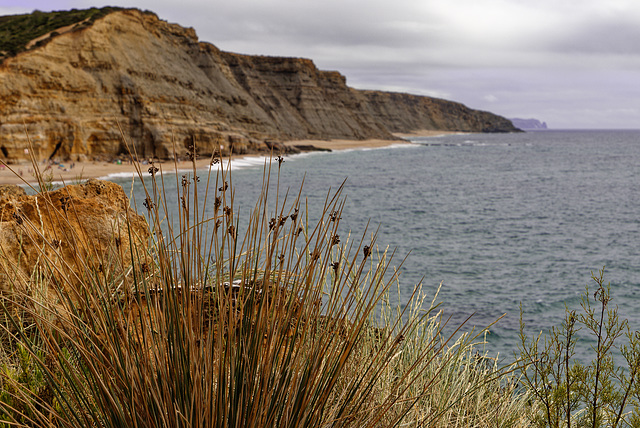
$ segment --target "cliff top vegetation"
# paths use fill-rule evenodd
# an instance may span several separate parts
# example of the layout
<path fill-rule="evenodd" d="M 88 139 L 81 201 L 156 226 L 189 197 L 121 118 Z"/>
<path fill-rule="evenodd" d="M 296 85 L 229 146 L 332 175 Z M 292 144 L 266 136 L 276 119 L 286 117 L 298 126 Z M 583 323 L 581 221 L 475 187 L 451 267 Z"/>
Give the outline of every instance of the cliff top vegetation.
<path fill-rule="evenodd" d="M 29 14 L 0 16 L 0 61 L 26 50 L 29 42 L 48 33 L 52 36 L 56 35 L 54 30 L 76 24 L 79 28 L 84 25 L 89 25 L 97 19 L 123 8 L 115 7 L 104 7 L 79 10 L 44 12 L 36 10 Z M 46 38 L 38 43 L 46 43 Z"/>

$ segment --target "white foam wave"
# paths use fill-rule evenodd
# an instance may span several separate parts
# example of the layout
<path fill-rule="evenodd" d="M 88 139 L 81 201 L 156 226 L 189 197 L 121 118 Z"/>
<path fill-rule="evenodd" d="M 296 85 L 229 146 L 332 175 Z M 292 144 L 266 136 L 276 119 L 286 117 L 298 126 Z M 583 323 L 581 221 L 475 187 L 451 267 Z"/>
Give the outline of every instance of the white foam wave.
<path fill-rule="evenodd" d="M 264 164 L 269 162 L 269 158 L 264 156 L 251 156 L 247 157 L 234 159 L 233 158 L 229 164 L 232 170 L 237 169 L 249 168 L 266 165 Z M 224 165 L 227 165 L 226 160 Z"/>
<path fill-rule="evenodd" d="M 416 144 L 399 143 L 380 147 L 366 147 L 335 150 L 331 152 L 323 151 L 312 151 L 284 156 L 288 160 L 292 160 L 304 158 L 312 156 L 329 155 L 332 153 L 345 153 L 359 151 L 386 150 L 414 147 Z M 248 156 L 242 158 L 226 159 L 222 161 L 225 169 L 237 170 L 250 168 L 263 167 L 271 162 L 276 163 L 276 157 L 262 156 Z M 128 179 L 138 177 L 137 171 L 112 173 L 105 176 L 97 177 L 100 179 L 107 180 Z M 183 174 L 192 172 L 192 168 L 176 169 L 163 170 L 163 174 Z M 221 163 L 196 169 L 199 171 L 218 170 L 221 168 Z"/>
<path fill-rule="evenodd" d="M 125 172 L 111 173 L 105 176 L 98 177 L 98 179 L 103 180 L 108 180 L 122 178 L 128 178 L 137 177 L 138 175 L 136 171 L 127 171 L 129 172 Z"/>
<path fill-rule="evenodd" d="M 377 147 L 364 147 L 344 149 L 334 150 L 334 152 L 345 153 L 351 152 L 366 151 L 389 150 L 393 150 L 403 148 L 408 148 L 415 147 L 415 143 L 414 145 L 412 141 L 411 143 L 399 143 L 393 144 Z M 316 153 L 322 153 L 321 151 Z"/>

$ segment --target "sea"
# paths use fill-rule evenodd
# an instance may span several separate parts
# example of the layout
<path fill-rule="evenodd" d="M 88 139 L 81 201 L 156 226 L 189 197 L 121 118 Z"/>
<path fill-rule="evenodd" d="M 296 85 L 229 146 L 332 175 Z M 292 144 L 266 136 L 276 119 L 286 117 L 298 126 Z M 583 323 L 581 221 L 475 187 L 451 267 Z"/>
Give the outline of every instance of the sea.
<path fill-rule="evenodd" d="M 376 149 L 335 151 L 286 156 L 282 165 L 271 164 L 282 195 L 289 189 L 289 200 L 301 189 L 311 220 L 320 213 L 327 195 L 343 186 L 342 194 L 346 199 L 341 221 L 341 235 L 368 240 L 375 231 L 377 248 L 395 249 L 394 263 L 400 265 L 398 304 L 404 305 L 419 282 L 431 297 L 442 283 L 438 297 L 445 318 L 451 317 L 450 325 L 456 325 L 471 317 L 462 330 L 481 329 L 504 317 L 489 329 L 485 351 L 509 361 L 518 350 L 521 315 L 529 338 L 561 324 L 568 309 L 581 313 L 580 298 L 588 292 L 592 302 L 596 285 L 591 277 L 604 268 L 604 276 L 611 289 L 610 309 L 617 306 L 620 318 L 628 320 L 631 331 L 640 331 L 640 130 L 551 130 L 508 134 L 455 134 L 411 139 L 411 143 Z M 266 158 L 249 158 L 232 161 L 231 176 L 240 215 L 249 213 L 259 195 Z M 583 328 L 576 356 L 591 361 L 593 337 Z M 139 184 L 133 184 L 139 211 L 144 212 Z M 132 179 L 111 177 L 129 190 Z"/>

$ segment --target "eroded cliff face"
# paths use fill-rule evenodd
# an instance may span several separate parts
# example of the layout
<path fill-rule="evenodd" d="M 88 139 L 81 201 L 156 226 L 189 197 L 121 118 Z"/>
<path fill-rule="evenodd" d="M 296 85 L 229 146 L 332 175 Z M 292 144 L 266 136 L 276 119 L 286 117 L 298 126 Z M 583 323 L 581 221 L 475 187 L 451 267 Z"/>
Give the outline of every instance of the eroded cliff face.
<path fill-rule="evenodd" d="M 509 120 L 489 112 L 471 109 L 460 103 L 434 98 L 401 93 L 395 93 L 376 91 L 362 91 L 367 100 L 371 112 L 388 130 L 394 133 L 401 133 L 416 130 L 448 130 L 466 132 L 514 132 L 518 131 Z"/>
<path fill-rule="evenodd" d="M 178 153 L 182 155 L 195 138 L 203 150 L 232 141 L 238 141 L 238 152 L 253 134 L 261 136 L 273 130 L 268 118 L 237 84 L 227 78 L 216 60 L 216 51 L 213 47 L 200 45 L 193 30 L 160 21 L 153 15 L 131 10 L 111 14 L 95 22 L 93 26 L 57 36 L 44 46 L 6 60 L 0 68 L 0 96 L 4 102 L 0 107 L 0 149 L 7 158 L 22 157 L 27 143 L 27 133 L 32 142 L 37 159 L 53 157 L 78 159 L 101 157 L 108 158 L 127 151 L 125 140 L 140 157 L 171 157 L 175 146 Z"/>
<path fill-rule="evenodd" d="M 343 138 L 356 139 L 379 138 L 392 138 L 388 130 L 369 111 L 366 98 L 358 91 L 348 87 L 344 76 L 334 71 L 319 71 L 310 59 L 249 56 L 223 52 L 222 57 L 229 66 L 235 79 L 269 116 L 278 130 L 279 137 L 286 139 L 324 139 Z"/>
<path fill-rule="evenodd" d="M 84 160 L 113 158 L 130 150 L 142 158 L 184 156 L 195 140 L 200 153 L 205 154 L 222 147 L 223 152 L 243 153 L 269 150 L 266 141 L 312 138 L 344 138 L 349 139 L 392 138 L 391 133 L 425 129 L 476 131 L 515 131 L 508 120 L 492 114 L 474 111 L 456 103 L 409 95 L 356 90 L 348 87 L 344 77 L 338 73 L 318 70 L 310 60 L 239 55 L 220 51 L 214 45 L 199 42 L 194 30 L 160 20 L 153 14 L 131 9 L 111 13 L 89 26 L 79 25 L 49 39 L 46 43 L 0 63 L 0 159 L 10 162 L 27 159 L 26 149 L 30 138 L 36 159 Z"/>
<path fill-rule="evenodd" d="M 146 219 L 131 209 L 128 198 L 121 186 L 111 182 L 92 179 L 81 185 L 72 185 L 50 192 L 28 195 L 19 186 L 0 186 L 0 295 L 6 298 L 16 293 L 42 293 L 39 297 L 47 297 L 47 301 L 56 301 L 56 287 L 66 288 L 69 293 L 82 281 L 93 281 L 85 276 L 101 270 L 106 277 L 120 278 L 128 273 L 132 263 L 132 254 L 144 255 L 150 235 Z M 35 278 L 41 278 L 42 289 L 33 286 Z"/>

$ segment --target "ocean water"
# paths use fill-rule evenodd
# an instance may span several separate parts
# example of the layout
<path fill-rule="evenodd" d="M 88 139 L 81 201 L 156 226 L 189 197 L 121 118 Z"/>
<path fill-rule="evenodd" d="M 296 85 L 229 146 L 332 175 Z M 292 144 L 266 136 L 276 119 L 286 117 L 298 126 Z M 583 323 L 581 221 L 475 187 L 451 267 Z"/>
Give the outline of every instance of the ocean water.
<path fill-rule="evenodd" d="M 640 131 L 545 131 L 516 134 L 467 134 L 413 139 L 413 144 L 372 150 L 359 150 L 309 154 L 287 157 L 280 170 L 281 188 L 296 193 L 304 179 L 303 196 L 307 199 L 311 213 L 319 213 L 329 189 L 337 189 L 345 179 L 344 194 L 347 200 L 342 217 L 343 237 L 350 230 L 354 236 L 362 236 L 369 222 L 369 234 L 379 228 L 377 244 L 397 249 L 397 264 L 407 255 L 400 274 L 401 302 L 408 298 L 415 284 L 421 281 L 431 295 L 443 281 L 440 298 L 444 312 L 456 324 L 474 314 L 468 326 L 483 327 L 506 314 L 490 331 L 487 350 L 509 358 L 517 348 L 520 307 L 530 336 L 560 324 L 566 307 L 577 310 L 586 285 L 594 285 L 590 275 L 606 265 L 605 278 L 611 284 L 612 304 L 618 305 L 621 317 L 628 318 L 632 330 L 640 330 Z M 236 161 L 232 177 L 241 216 L 253 206 L 260 189 L 264 159 Z M 586 341 L 579 345 L 579 353 L 588 358 L 588 345 Z M 120 179 L 127 189 L 131 180 Z"/>

